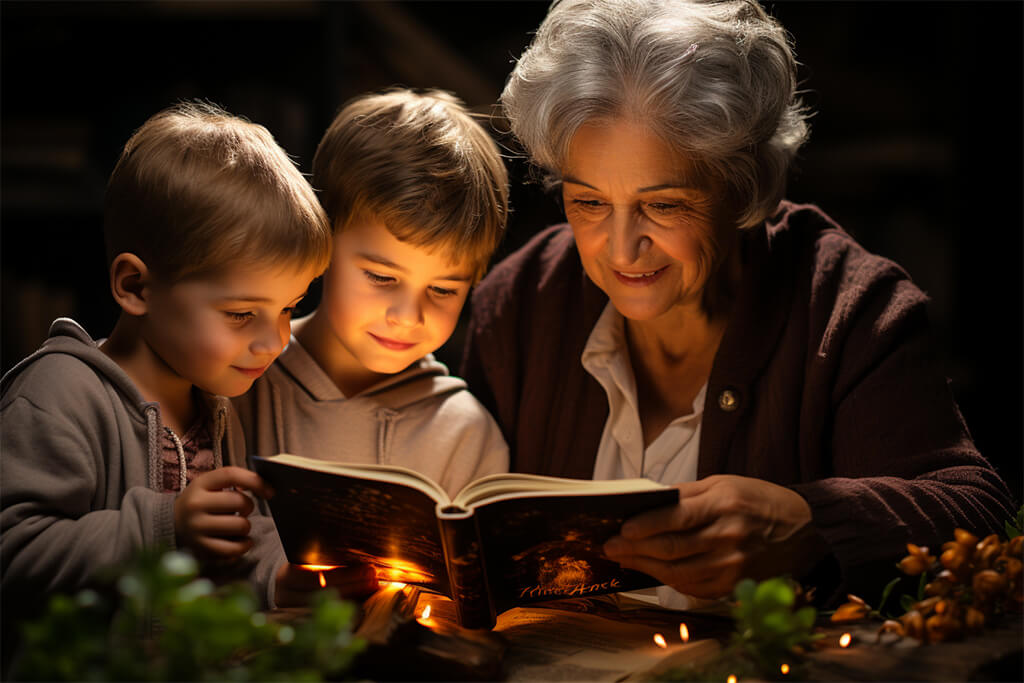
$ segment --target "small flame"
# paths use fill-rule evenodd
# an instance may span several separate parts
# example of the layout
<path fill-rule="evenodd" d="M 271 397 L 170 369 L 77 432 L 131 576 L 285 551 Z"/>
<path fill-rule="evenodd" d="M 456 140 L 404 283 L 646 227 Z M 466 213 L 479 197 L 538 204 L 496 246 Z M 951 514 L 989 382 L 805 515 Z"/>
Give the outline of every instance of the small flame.
<path fill-rule="evenodd" d="M 422 611 L 421 615 L 415 620 L 420 624 L 428 628 L 433 628 L 438 625 L 436 621 L 430 617 L 431 611 L 431 605 L 426 605 Z"/>
<path fill-rule="evenodd" d="M 662 634 L 657 633 L 652 637 L 656 645 L 661 648 L 667 648 L 667 643 L 665 639 Z"/>
<path fill-rule="evenodd" d="M 737 683 L 737 677 L 734 675 L 730 674 L 727 679 L 727 683 Z"/>
<path fill-rule="evenodd" d="M 680 623 L 679 629 L 681 641 L 687 643 L 690 637 L 687 625 L 684 623 Z"/>
<path fill-rule="evenodd" d="M 400 582 L 391 582 L 387 585 L 396 590 L 403 590 L 407 585 L 407 584 Z"/>
<path fill-rule="evenodd" d="M 334 565 L 306 564 L 301 564 L 303 565 L 298 565 L 302 568 L 311 571 L 330 571 L 338 567 Z"/>
<path fill-rule="evenodd" d="M 789 673 L 790 669 L 789 665 L 785 663 L 783 663 L 780 668 L 781 674 L 785 675 Z"/>
<path fill-rule="evenodd" d="M 317 573 L 319 574 L 319 583 L 321 587 L 326 587 L 326 583 L 327 583 L 323 572 L 321 571 Z"/>
<path fill-rule="evenodd" d="M 852 638 L 851 634 L 847 632 L 840 637 L 839 642 L 840 647 L 845 648 L 851 644 Z"/>

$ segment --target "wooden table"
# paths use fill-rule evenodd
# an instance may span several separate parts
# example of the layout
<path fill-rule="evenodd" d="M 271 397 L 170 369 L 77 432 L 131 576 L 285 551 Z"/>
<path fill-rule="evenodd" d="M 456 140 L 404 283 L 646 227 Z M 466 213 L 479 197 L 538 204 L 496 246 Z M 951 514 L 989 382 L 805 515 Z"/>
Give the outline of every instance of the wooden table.
<path fill-rule="evenodd" d="M 382 638 L 357 674 L 373 680 L 573 680 L 602 681 L 643 680 L 669 663 L 696 662 L 713 654 L 728 638 L 733 626 L 727 617 L 711 612 L 680 612 L 606 598 L 557 601 L 502 614 L 494 631 L 467 631 L 455 626 L 449 600 L 424 593 L 414 597 L 415 605 L 400 597 L 380 613 L 390 615 L 390 634 Z M 879 642 L 876 621 L 847 626 L 821 623 L 822 646 L 807 657 L 803 680 L 828 681 L 1024 681 L 1024 629 L 1019 617 L 959 642 L 922 645 L 911 639 L 895 641 L 888 636 Z M 684 645 L 679 635 L 679 623 L 687 623 L 691 641 Z M 669 644 L 662 650 L 651 640 L 656 632 L 664 635 Z M 420 624 L 418 619 L 427 603 L 433 608 L 431 618 Z M 850 647 L 839 647 L 839 637 L 848 631 L 853 636 Z M 374 629 L 382 634 L 381 621 Z"/>

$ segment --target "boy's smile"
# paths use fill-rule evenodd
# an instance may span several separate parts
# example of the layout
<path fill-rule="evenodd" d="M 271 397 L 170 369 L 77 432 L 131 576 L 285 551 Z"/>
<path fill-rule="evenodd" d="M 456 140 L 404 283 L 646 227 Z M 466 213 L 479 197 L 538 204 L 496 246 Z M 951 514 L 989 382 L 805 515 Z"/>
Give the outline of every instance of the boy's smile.
<path fill-rule="evenodd" d="M 327 330 L 333 338 L 326 343 L 316 339 L 302 341 L 346 395 L 352 395 L 379 380 L 380 376 L 399 372 L 445 343 L 453 332 L 472 282 L 474 269 L 467 261 L 453 263 L 446 249 L 418 246 L 398 240 L 378 219 L 366 218 L 353 221 L 336 235 L 331 265 L 325 277 L 323 299 L 315 315 L 327 317 L 327 325 L 310 328 Z"/>
<path fill-rule="evenodd" d="M 303 296 L 314 274 L 311 268 L 253 268 L 237 267 L 218 276 L 184 281 L 168 287 L 154 287 L 144 326 L 149 349 L 178 376 L 209 392 L 231 397 L 244 393 L 268 368 L 287 343 L 291 311 Z"/>

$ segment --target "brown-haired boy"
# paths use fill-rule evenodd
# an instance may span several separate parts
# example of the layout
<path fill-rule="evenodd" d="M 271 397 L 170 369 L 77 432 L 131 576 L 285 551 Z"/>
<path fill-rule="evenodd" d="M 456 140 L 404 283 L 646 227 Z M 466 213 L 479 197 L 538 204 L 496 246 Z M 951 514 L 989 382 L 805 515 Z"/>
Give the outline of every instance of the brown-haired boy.
<path fill-rule="evenodd" d="M 104 219 L 111 291 L 122 312 L 109 338 L 96 342 L 71 319 L 57 319 L 42 347 L 4 376 L 0 390 L 4 478 L 0 512 L 4 613 L 7 618 L 26 615 L 51 591 L 74 591 L 94 580 L 97 570 L 124 562 L 141 547 L 186 548 L 195 553 L 204 575 L 219 579 L 249 577 L 269 606 L 275 597 L 288 598 L 299 571 L 288 569 L 269 516 L 256 514 L 249 493 L 268 496 L 266 484 L 245 466 L 244 441 L 227 397 L 244 393 L 278 356 L 288 339 L 291 312 L 329 262 L 330 227 L 309 184 L 266 129 L 206 104 L 189 102 L 152 116 L 128 141 L 108 183 Z"/>
<path fill-rule="evenodd" d="M 481 475 L 508 471 L 507 447 L 493 419 L 459 380 L 431 355 L 451 336 L 472 285 L 481 278 L 504 231 L 508 207 L 506 170 L 494 141 L 457 99 L 441 91 L 416 92 L 402 89 L 359 96 L 345 105 L 322 138 L 314 160 L 314 182 L 335 231 L 332 261 L 324 278 L 323 297 L 315 313 L 292 324 L 293 337 L 276 365 L 245 395 L 235 400 L 250 445 L 262 456 L 284 452 L 343 462 L 398 464 L 426 474 L 452 493 Z"/>

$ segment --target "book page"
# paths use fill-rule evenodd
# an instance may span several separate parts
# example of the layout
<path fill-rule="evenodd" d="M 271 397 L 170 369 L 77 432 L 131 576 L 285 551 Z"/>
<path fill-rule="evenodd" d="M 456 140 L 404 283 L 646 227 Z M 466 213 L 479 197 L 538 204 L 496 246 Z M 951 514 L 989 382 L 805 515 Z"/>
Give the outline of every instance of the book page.
<path fill-rule="evenodd" d="M 540 495 L 592 495 L 606 493 L 622 493 L 669 488 L 668 486 L 644 478 L 609 480 L 595 480 L 562 478 L 516 473 L 506 473 L 487 476 L 470 483 L 452 499 L 454 505 L 467 508 L 507 498 Z"/>
<path fill-rule="evenodd" d="M 644 624 L 613 621 L 593 614 L 542 608 L 515 608 L 499 616 L 495 631 L 505 637 L 509 644 L 505 659 L 507 680 L 564 680 L 621 681 L 637 675 L 641 678 L 668 667 L 701 662 L 719 650 L 717 640 L 707 639 L 682 643 L 678 633 Z M 667 642 L 663 649 L 655 643 L 654 636 L 660 632 Z"/>

